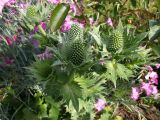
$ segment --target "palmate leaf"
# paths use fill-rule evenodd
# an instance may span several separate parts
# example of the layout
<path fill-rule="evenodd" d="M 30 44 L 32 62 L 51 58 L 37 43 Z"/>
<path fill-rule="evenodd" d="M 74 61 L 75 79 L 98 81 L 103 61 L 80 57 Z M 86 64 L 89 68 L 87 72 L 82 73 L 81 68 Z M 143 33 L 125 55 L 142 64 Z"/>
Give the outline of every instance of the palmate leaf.
<path fill-rule="evenodd" d="M 70 102 L 68 108 L 67 106 L 67 110 L 70 114 L 71 112 L 71 119 L 74 120 L 82 120 L 80 119 L 85 120 L 93 120 L 95 117 L 96 116 L 94 110 L 93 112 L 94 107 L 93 103 L 94 101 L 90 99 L 91 100 L 85 100 L 79 99 L 79 111 L 77 112 L 74 108 L 72 102 Z"/>
<path fill-rule="evenodd" d="M 118 63 L 117 63 L 114 61 L 108 61 L 105 65 L 105 66 L 107 69 L 106 73 L 103 74 L 104 78 L 105 76 L 107 80 L 111 80 L 113 83 L 116 88 L 116 82 L 119 78 L 123 80 L 129 80 L 130 77 L 132 77 L 133 73 L 132 71 L 122 64 Z"/>
<path fill-rule="evenodd" d="M 51 60 L 46 60 L 42 61 L 38 60 L 32 64 L 31 67 L 26 68 L 28 71 L 29 69 L 29 72 L 33 78 L 37 78 L 35 79 L 39 81 L 46 80 L 48 78 L 52 71 L 52 66 L 51 68 L 52 62 Z"/>
<path fill-rule="evenodd" d="M 61 91 L 61 93 L 68 104 L 69 104 L 70 99 L 71 100 L 74 107 L 76 111 L 79 111 L 79 101 L 78 100 L 82 95 L 80 86 L 75 82 L 70 82 L 72 83 L 64 84 L 66 85 L 62 86 Z"/>
<path fill-rule="evenodd" d="M 100 96 L 104 93 L 103 92 L 105 88 L 101 85 L 105 83 L 105 80 L 101 76 L 97 74 L 97 75 L 82 76 L 78 76 L 78 75 L 74 78 L 77 83 L 79 84 L 82 89 L 83 97 L 84 99 L 88 97 Z"/>

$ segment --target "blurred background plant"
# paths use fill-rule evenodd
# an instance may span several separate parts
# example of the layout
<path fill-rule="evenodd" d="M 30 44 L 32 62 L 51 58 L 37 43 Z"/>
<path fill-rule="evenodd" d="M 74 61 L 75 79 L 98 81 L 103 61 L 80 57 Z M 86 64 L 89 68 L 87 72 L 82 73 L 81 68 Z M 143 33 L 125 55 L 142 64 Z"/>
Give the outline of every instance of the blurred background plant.
<path fill-rule="evenodd" d="M 42 120 L 46 119 L 57 120 L 110 120 L 145 119 L 158 120 L 160 116 L 159 108 L 160 104 L 160 97 L 159 93 L 160 85 L 160 69 L 159 65 L 160 61 L 159 54 L 160 56 L 160 40 L 159 36 L 160 26 L 159 22 L 160 4 L 160 0 L 100 0 L 87 0 L 83 1 L 77 0 L 24 0 L 3 0 L 0 4 L 2 7 L 2 12 L 0 20 L 0 111 L 0 119 L 5 120 Z"/>

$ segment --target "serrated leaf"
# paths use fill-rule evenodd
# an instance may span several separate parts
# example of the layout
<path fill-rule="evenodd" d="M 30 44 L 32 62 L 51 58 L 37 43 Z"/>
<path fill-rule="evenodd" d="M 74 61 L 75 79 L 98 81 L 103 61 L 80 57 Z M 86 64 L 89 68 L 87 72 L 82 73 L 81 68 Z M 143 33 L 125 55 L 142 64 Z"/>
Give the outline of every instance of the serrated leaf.
<path fill-rule="evenodd" d="M 66 84 L 62 87 L 61 92 L 64 97 L 64 100 L 65 98 L 68 103 L 70 102 L 68 101 L 72 101 L 72 103 L 74 107 L 77 112 L 79 111 L 79 101 L 78 100 L 81 96 L 81 89 L 77 83 L 73 82 Z"/>

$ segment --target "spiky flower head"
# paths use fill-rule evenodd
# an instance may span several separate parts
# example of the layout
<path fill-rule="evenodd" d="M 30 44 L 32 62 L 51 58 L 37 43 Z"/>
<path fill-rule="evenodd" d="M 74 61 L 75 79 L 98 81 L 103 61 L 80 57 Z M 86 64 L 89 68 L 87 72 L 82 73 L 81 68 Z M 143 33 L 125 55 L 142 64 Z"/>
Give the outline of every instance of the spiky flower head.
<path fill-rule="evenodd" d="M 80 26 L 79 24 L 72 24 L 71 28 L 68 32 L 68 40 L 72 41 L 78 39 L 83 40 L 83 30 Z"/>
<path fill-rule="evenodd" d="M 36 16 L 36 7 L 33 5 L 29 6 L 28 5 L 27 11 L 26 15 L 27 13 L 27 16 L 32 17 Z"/>
<path fill-rule="evenodd" d="M 122 49 L 123 49 L 124 42 L 123 33 L 121 31 L 115 30 L 110 37 L 108 44 L 108 51 L 111 52 L 116 52 Z"/>
<path fill-rule="evenodd" d="M 77 40 L 71 43 L 71 44 L 66 47 L 68 47 L 66 55 L 67 60 L 71 62 L 73 65 L 77 66 L 81 65 L 84 61 L 85 57 L 85 47 L 83 42 L 79 40 Z"/>

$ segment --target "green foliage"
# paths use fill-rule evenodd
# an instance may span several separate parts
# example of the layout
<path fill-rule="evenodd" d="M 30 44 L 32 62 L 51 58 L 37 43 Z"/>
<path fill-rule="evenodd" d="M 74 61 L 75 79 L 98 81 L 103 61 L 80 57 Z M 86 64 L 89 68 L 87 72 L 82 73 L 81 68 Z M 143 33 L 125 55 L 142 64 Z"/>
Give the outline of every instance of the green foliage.
<path fill-rule="evenodd" d="M 35 78 L 40 81 L 43 80 L 47 80 L 47 79 L 52 72 L 52 66 L 51 68 L 52 61 L 50 60 L 46 60 L 42 61 L 38 60 L 37 61 L 33 63 L 31 67 L 27 68 L 29 70 L 29 74 L 30 72 L 33 76 Z"/>
<path fill-rule="evenodd" d="M 125 80 L 129 80 L 129 78 L 133 76 L 133 72 L 125 66 L 122 64 L 117 63 L 114 59 L 113 61 L 107 61 L 107 64 L 106 62 L 105 66 L 107 69 L 106 73 L 103 74 L 103 75 L 107 80 L 111 80 L 114 84 L 115 88 L 116 86 L 116 81 L 119 79 Z"/>
<path fill-rule="evenodd" d="M 52 31 L 54 32 L 58 29 L 60 28 L 60 27 L 63 23 L 68 13 L 70 8 L 69 5 L 62 3 L 60 4 L 58 4 L 52 12 L 50 20 L 49 25 Z"/>
<path fill-rule="evenodd" d="M 30 5 L 27 9 L 27 13 L 26 13 L 28 17 L 32 17 L 36 16 L 37 12 L 36 14 L 36 8 L 33 4 L 31 7 Z"/>

